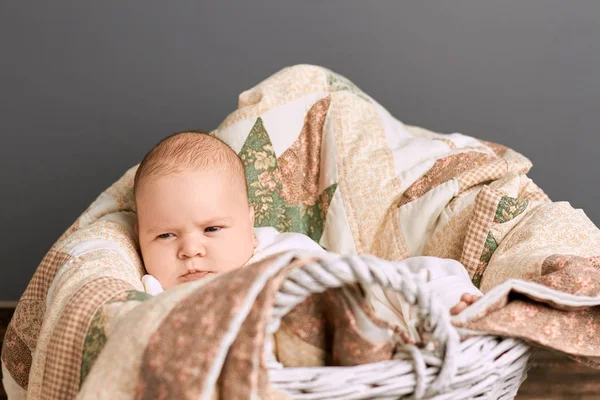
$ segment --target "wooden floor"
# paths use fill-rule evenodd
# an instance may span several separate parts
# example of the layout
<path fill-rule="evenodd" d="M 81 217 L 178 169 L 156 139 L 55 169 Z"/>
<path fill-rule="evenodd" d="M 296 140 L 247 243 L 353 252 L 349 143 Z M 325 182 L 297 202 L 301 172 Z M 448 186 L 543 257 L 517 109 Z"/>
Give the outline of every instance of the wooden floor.
<path fill-rule="evenodd" d="M 600 400 L 600 370 L 592 369 L 574 361 L 559 353 L 546 350 L 538 350 L 532 367 L 529 371 L 527 380 L 522 385 L 516 399 L 521 400 L 569 399 L 578 400 Z"/>
<path fill-rule="evenodd" d="M 591 369 L 573 361 L 558 353 L 542 350 L 537 352 L 536 360 L 528 374 L 528 378 L 519 389 L 518 400 L 547 400 L 552 399 L 587 400 L 600 400 L 600 370 Z M 13 313 L 13 309 L 0 308 L 0 344 L 3 339 L 6 327 Z M 7 399 L 4 391 L 0 384 L 0 400 Z"/>

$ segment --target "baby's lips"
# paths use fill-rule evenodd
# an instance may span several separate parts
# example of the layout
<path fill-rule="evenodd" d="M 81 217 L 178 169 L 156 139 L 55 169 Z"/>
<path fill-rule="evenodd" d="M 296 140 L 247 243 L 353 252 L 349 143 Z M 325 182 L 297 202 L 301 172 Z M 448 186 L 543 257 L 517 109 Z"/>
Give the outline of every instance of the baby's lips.
<path fill-rule="evenodd" d="M 196 280 L 201 279 L 211 274 L 211 272 L 205 271 L 197 271 L 192 273 L 188 273 L 180 277 L 180 280 L 183 282 L 195 281 Z"/>

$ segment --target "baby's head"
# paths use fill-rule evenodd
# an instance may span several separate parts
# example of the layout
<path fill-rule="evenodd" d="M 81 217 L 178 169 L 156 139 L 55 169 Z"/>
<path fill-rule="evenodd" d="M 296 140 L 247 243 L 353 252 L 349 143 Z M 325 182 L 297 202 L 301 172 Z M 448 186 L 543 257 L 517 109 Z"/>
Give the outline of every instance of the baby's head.
<path fill-rule="evenodd" d="M 186 132 L 170 136 L 160 142 L 145 156 L 136 173 L 134 184 L 134 190 L 138 219 L 136 227 L 143 259 L 147 272 L 155 277 L 165 289 L 187 281 L 199 279 L 209 274 L 224 272 L 241 267 L 250 259 L 257 244 L 253 229 L 254 211 L 249 204 L 244 166 L 237 154 L 220 140 L 203 133 Z"/>

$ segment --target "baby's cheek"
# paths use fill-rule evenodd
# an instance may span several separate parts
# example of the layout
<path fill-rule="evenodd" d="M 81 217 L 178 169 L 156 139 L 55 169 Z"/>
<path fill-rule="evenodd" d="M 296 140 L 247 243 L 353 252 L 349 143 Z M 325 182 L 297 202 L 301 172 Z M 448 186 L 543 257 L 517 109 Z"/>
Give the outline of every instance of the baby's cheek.
<path fill-rule="evenodd" d="M 164 280 L 158 279 L 161 284 L 162 288 L 165 290 L 169 289 L 175 286 L 176 286 L 176 282 L 173 282 L 169 280 Z"/>
<path fill-rule="evenodd" d="M 145 253 L 144 262 L 147 273 L 155 277 L 162 284 L 164 289 L 164 283 L 166 277 L 167 267 L 169 264 L 165 257 L 161 257 L 160 252 L 154 252 L 150 251 Z"/>
<path fill-rule="evenodd" d="M 152 267 L 152 264 L 148 263 L 146 265 L 146 272 L 150 275 L 151 275 L 158 280 L 163 288 L 164 289 L 166 289 L 167 284 L 161 275 L 160 270 L 156 270 L 158 269 Z"/>

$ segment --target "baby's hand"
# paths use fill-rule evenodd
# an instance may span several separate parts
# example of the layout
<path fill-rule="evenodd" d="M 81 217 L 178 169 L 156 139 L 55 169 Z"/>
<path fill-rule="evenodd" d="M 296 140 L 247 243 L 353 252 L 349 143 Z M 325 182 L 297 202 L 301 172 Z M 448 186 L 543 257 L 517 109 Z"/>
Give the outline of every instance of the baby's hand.
<path fill-rule="evenodd" d="M 464 293 L 461 298 L 460 302 L 457 304 L 452 308 L 450 310 L 451 315 L 457 315 L 469 306 L 478 300 L 481 296 L 474 295 L 466 293 Z"/>

